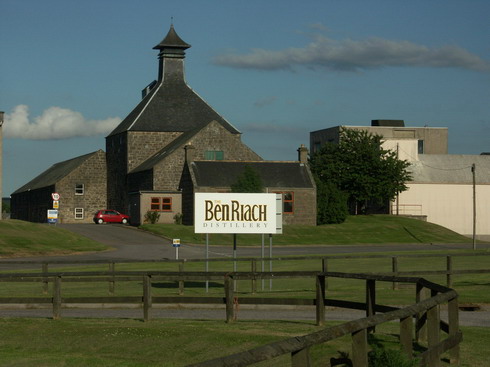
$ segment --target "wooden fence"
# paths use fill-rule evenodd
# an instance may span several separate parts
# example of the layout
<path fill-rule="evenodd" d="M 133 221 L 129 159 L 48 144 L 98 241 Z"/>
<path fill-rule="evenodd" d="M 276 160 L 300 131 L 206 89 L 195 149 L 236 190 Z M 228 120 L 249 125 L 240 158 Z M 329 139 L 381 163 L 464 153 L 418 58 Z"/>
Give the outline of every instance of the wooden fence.
<path fill-rule="evenodd" d="M 52 266 L 73 265 L 107 265 L 109 272 L 114 273 L 118 265 L 135 263 L 158 264 L 175 264 L 178 271 L 185 272 L 185 264 L 196 263 L 204 263 L 208 262 L 215 263 L 221 262 L 244 263 L 249 263 L 249 268 L 251 272 L 255 272 L 260 268 L 257 264 L 262 264 L 262 271 L 264 271 L 264 263 L 270 263 L 269 271 L 272 272 L 272 263 L 279 263 L 282 261 L 296 261 L 311 260 L 318 261 L 318 271 L 328 272 L 334 262 L 338 260 L 352 260 L 385 259 L 391 263 L 391 272 L 374 272 L 377 274 L 399 276 L 425 276 L 442 275 L 446 277 L 446 287 L 453 287 L 454 276 L 466 274 L 477 274 L 490 273 L 490 268 L 482 269 L 454 269 L 453 262 L 454 258 L 472 257 L 476 256 L 481 257 L 487 257 L 490 265 L 490 253 L 479 253 L 445 255 L 441 254 L 414 254 L 392 255 L 342 255 L 320 256 L 299 256 L 256 258 L 258 257 L 244 258 L 223 258 L 201 259 L 188 259 L 172 260 L 168 259 L 148 260 L 127 260 L 119 261 L 101 260 L 39 261 L 12 260 L 4 261 L 0 261 L 0 265 L 6 270 L 9 266 L 21 265 L 26 266 L 40 266 L 42 274 L 47 274 Z M 432 263 L 431 269 L 403 271 L 399 270 L 403 259 L 441 259 L 445 261 L 445 270 L 433 270 L 435 264 Z M 49 279 L 47 276 L 43 284 L 45 293 L 47 292 Z M 109 282 L 111 295 L 114 290 L 114 281 Z M 252 290 L 255 291 L 258 285 L 252 280 Z M 393 282 L 392 289 L 398 289 L 398 282 Z M 183 291 L 183 284 L 181 281 L 180 285 L 181 295 Z M 236 271 L 235 265 L 229 271 Z M 328 290 L 328 281 L 325 286 Z"/>
<path fill-rule="evenodd" d="M 367 274 L 358 274 L 310 271 L 306 272 L 164 272 L 105 271 L 107 272 L 61 272 L 0 274 L 0 282 L 50 282 L 54 284 L 52 297 L 0 297 L 0 304 L 52 304 L 54 320 L 61 318 L 62 306 L 70 304 L 98 304 L 102 303 L 119 304 L 136 303 L 142 305 L 144 321 L 150 321 L 152 306 L 157 303 L 224 304 L 226 321 L 230 323 L 236 320 L 236 299 L 233 285 L 233 281 L 279 278 L 306 278 L 315 282 L 316 298 L 307 299 L 252 297 L 240 296 L 240 304 L 310 305 L 315 307 L 317 325 L 324 325 L 326 306 L 365 310 L 366 317 L 308 335 L 289 339 L 233 355 L 197 364 L 194 366 L 246 366 L 286 354 L 290 354 L 293 367 L 311 366 L 310 347 L 348 334 L 352 334 L 352 363 L 354 367 L 367 366 L 367 355 L 368 351 L 367 334 L 375 331 L 376 325 L 395 320 L 400 320 L 400 342 L 402 349 L 411 359 L 414 355 L 414 345 L 422 346 L 421 342 L 426 338 L 425 352 L 416 356 L 421 359 L 421 365 L 439 366 L 442 353 L 449 351 L 451 363 L 459 363 L 459 344 L 462 339 L 462 335 L 459 329 L 458 306 L 458 295 L 454 290 L 428 281 L 422 278 Z M 66 282 L 121 282 L 137 280 L 142 283 L 141 296 L 73 297 L 63 297 L 62 286 Z M 224 297 L 152 296 L 152 282 L 161 281 L 184 281 L 201 281 L 218 280 L 223 281 Z M 378 304 L 376 300 L 376 286 L 377 282 L 406 283 L 415 285 L 415 303 L 408 307 L 400 308 Z M 365 302 L 337 300 L 326 298 L 326 278 L 337 278 L 352 279 L 365 282 Z M 440 306 L 447 303 L 448 323 L 441 321 L 440 314 Z M 444 340 L 440 338 L 441 331 L 448 335 Z"/>

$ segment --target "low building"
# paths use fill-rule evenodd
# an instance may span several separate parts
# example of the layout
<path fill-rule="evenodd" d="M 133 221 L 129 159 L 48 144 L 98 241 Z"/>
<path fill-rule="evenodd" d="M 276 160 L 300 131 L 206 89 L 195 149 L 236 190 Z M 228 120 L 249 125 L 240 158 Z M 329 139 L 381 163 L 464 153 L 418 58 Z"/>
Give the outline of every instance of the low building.
<path fill-rule="evenodd" d="M 74 222 L 91 222 L 94 213 L 101 208 L 105 208 L 107 203 L 106 199 L 107 183 L 105 154 L 102 150 L 98 151 L 55 164 L 51 167 L 17 190 L 11 196 L 11 218 L 35 222 L 46 222 L 48 209 L 58 209 L 58 221 L 67 223 Z M 60 196 L 59 203 L 54 203 L 52 193 L 56 193 Z"/>
<path fill-rule="evenodd" d="M 310 133 L 310 151 L 317 152 L 324 143 L 338 143 L 341 129 L 363 130 L 382 136 L 383 147 L 397 152 L 399 158 L 410 162 L 411 181 L 407 183 L 408 189 L 400 194 L 386 209 L 387 213 L 417 217 L 442 226 L 464 235 L 473 235 L 473 220 L 475 220 L 475 235 L 480 236 L 490 236 L 490 156 L 485 154 L 479 155 L 456 155 L 448 154 L 448 128 L 406 127 L 403 120 L 372 120 L 371 126 L 337 126 L 316 131 Z M 477 196 L 473 205 L 473 191 Z M 475 167 L 474 178 L 471 167 Z"/>
<path fill-rule="evenodd" d="M 310 132 L 310 151 L 312 154 L 316 152 L 326 143 L 339 143 L 340 133 L 341 129 L 361 130 L 382 136 L 385 141 L 396 141 L 401 144 L 415 140 L 417 142 L 416 151 L 419 154 L 448 154 L 448 129 L 439 127 L 406 127 L 403 120 L 371 120 L 371 126 L 363 126 L 341 125 Z"/>

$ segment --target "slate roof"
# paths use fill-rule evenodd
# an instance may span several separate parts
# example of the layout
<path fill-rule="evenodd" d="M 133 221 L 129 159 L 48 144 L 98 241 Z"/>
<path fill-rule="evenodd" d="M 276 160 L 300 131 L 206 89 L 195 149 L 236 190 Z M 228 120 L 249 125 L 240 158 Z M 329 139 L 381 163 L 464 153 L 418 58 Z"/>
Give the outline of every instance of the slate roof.
<path fill-rule="evenodd" d="M 73 158 L 72 159 L 57 163 L 51 166 L 50 168 L 43 172 L 23 186 L 15 191 L 13 194 L 21 193 L 26 191 L 38 189 L 51 186 L 55 184 L 74 170 L 80 166 L 87 160 L 102 150 L 98 150 L 98 151 L 87 154 Z"/>
<path fill-rule="evenodd" d="M 232 133 L 240 134 L 240 132 L 215 111 L 202 99 L 185 83 L 166 83 L 163 81 L 150 92 L 132 111 L 109 135 L 110 136 L 126 131 L 169 132 L 185 132 L 203 127 L 213 120 L 219 123 Z"/>
<path fill-rule="evenodd" d="M 476 184 L 490 184 L 490 155 L 461 155 L 443 154 L 439 155 L 431 154 L 421 154 L 418 161 L 412 161 L 409 170 L 412 174 L 412 182 L 417 183 L 457 184 L 472 184 L 473 180 L 471 167 L 474 162 L 476 168 L 475 172 Z"/>
<path fill-rule="evenodd" d="M 311 177 L 305 164 L 298 162 L 251 161 L 195 161 L 191 163 L 190 168 L 196 181 L 195 184 L 201 187 L 229 187 L 237 181 L 238 176 L 242 174 L 246 166 L 250 166 L 260 175 L 264 187 L 304 188 L 313 188 L 314 186 Z"/>
<path fill-rule="evenodd" d="M 168 33 L 165 37 L 159 44 L 152 48 L 154 49 L 158 49 L 160 50 L 166 48 L 177 48 L 186 49 L 191 47 L 192 46 L 188 44 L 179 37 L 175 31 L 173 24 L 172 24 Z"/>

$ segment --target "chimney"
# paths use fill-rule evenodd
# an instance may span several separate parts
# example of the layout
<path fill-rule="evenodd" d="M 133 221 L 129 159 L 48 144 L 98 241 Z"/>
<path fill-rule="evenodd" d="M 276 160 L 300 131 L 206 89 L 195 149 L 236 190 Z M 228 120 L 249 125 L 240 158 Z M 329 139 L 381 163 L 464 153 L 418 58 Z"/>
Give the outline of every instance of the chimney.
<path fill-rule="evenodd" d="M 300 163 L 307 164 L 308 160 L 308 150 L 303 143 L 297 150 L 298 152 L 298 160 Z"/>
<path fill-rule="evenodd" d="M 195 147 L 190 143 L 189 143 L 184 147 L 185 151 L 185 160 L 186 164 L 190 165 L 194 160 L 195 152 Z"/>

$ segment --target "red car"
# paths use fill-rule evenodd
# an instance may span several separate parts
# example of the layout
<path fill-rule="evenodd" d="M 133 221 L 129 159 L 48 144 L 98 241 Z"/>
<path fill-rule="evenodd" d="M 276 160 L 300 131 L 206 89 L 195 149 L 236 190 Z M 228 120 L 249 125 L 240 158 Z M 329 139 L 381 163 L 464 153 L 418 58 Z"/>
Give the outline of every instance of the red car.
<path fill-rule="evenodd" d="M 120 223 L 125 224 L 129 223 L 130 217 L 127 215 L 117 212 L 119 211 L 111 210 L 100 210 L 95 213 L 93 220 L 96 224 L 101 224 L 105 222 L 110 223 Z"/>

